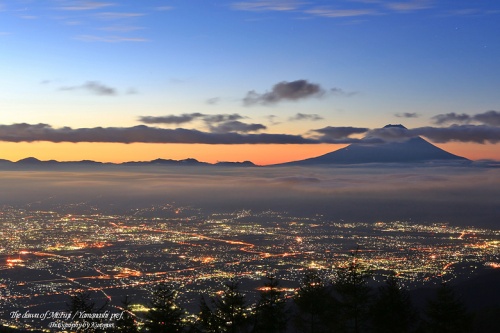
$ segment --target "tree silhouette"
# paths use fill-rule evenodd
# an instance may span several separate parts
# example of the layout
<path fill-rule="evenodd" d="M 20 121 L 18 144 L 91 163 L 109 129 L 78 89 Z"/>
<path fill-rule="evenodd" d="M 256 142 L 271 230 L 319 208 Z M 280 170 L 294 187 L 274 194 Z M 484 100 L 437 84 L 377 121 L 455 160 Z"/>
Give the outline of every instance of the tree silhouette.
<path fill-rule="evenodd" d="M 147 312 L 146 317 L 147 321 L 145 327 L 151 332 L 161 332 L 176 333 L 181 332 L 185 329 L 185 324 L 183 320 L 185 316 L 185 310 L 180 307 L 176 304 L 177 292 L 173 290 L 165 283 L 160 283 L 155 290 L 150 304 L 151 309 Z"/>
<path fill-rule="evenodd" d="M 214 313 L 211 309 L 206 302 L 205 297 L 202 295 L 200 298 L 200 311 L 198 315 L 198 323 L 196 331 L 200 332 L 213 333 L 217 333 L 219 324 L 217 318 Z"/>
<path fill-rule="evenodd" d="M 85 314 L 92 315 L 102 313 L 108 305 L 109 301 L 108 299 L 99 307 L 91 297 L 91 293 L 88 291 L 79 291 L 70 296 L 70 302 L 67 306 L 68 310 L 73 314 L 75 314 L 74 318 L 74 322 L 82 324 L 76 328 L 76 332 L 100 332 L 101 330 L 92 326 L 93 322 L 95 324 L 101 322 L 101 319 L 91 318 L 85 318 Z"/>
<path fill-rule="evenodd" d="M 444 283 L 442 283 L 440 287 L 437 289 L 435 298 L 431 300 L 428 300 L 426 310 L 425 312 L 428 318 L 427 327 L 427 331 L 431 332 L 450 333 L 464 333 L 472 331 L 472 315 L 468 313 L 464 305 L 457 297 L 451 287 Z"/>
<path fill-rule="evenodd" d="M 331 294 L 330 288 L 319 276 L 315 270 L 308 270 L 305 275 L 301 286 L 294 297 L 294 302 L 297 306 L 298 310 L 298 314 L 294 318 L 294 324 L 297 329 L 302 332 L 316 333 L 323 332 L 334 332 L 337 326 L 337 315 L 338 304 Z"/>
<path fill-rule="evenodd" d="M 412 328 L 416 327 L 417 317 L 417 312 L 411 302 L 410 296 L 407 290 L 401 288 L 395 275 L 392 275 L 387 278 L 385 285 L 378 288 L 378 293 L 371 305 L 371 319 L 373 332 L 378 333 L 402 333 L 411 332 Z"/>
<path fill-rule="evenodd" d="M 245 331 L 248 323 L 248 317 L 245 305 L 245 297 L 239 290 L 239 284 L 233 280 L 225 284 L 225 289 L 221 295 L 211 298 L 212 308 L 205 302 L 204 298 L 202 298 L 200 306 L 199 322 L 201 327 L 201 330 L 205 332 L 210 332 L 225 333 L 223 332 L 237 333 Z"/>
<path fill-rule="evenodd" d="M 260 298 L 256 306 L 255 317 L 255 323 L 253 331 L 255 333 L 278 333 L 286 331 L 287 319 L 285 308 L 286 303 L 281 291 L 279 289 L 279 282 L 273 275 L 269 275 L 265 278 L 268 280 L 264 283 L 264 288 L 260 291 Z"/>
<path fill-rule="evenodd" d="M 122 333 L 135 333 L 139 331 L 137 327 L 135 318 L 131 311 L 131 302 L 130 297 L 126 296 L 121 300 L 122 306 L 122 311 L 121 318 L 115 322 L 115 327 L 114 331 Z"/>
<path fill-rule="evenodd" d="M 358 249 L 352 253 L 352 259 L 350 265 L 345 268 L 341 268 L 337 270 L 337 276 L 334 282 L 334 289 L 340 303 L 342 326 L 345 326 L 346 331 L 358 333 L 362 331 L 367 324 L 368 320 L 370 296 L 371 290 L 366 281 L 369 274 L 362 271 L 358 261 Z"/>

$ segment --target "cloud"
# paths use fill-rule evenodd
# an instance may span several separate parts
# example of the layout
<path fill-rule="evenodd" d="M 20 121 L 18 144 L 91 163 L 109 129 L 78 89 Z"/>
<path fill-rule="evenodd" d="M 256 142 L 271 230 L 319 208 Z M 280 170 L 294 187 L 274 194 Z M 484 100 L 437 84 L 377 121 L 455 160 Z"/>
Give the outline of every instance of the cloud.
<path fill-rule="evenodd" d="M 298 9 L 301 3 L 293 0 L 270 0 L 266 1 L 260 0 L 262 1 L 242 2 L 238 2 L 231 5 L 231 9 L 232 8 L 236 10 L 249 11 L 290 11 Z"/>
<path fill-rule="evenodd" d="M 357 92 L 347 92 L 340 88 L 336 87 L 330 89 L 330 92 L 335 95 L 348 96 L 352 96 L 357 94 Z"/>
<path fill-rule="evenodd" d="M 224 122 L 237 120 L 241 119 L 245 118 L 244 117 L 238 114 L 217 114 L 213 115 L 203 115 L 203 120 L 208 124 Z"/>
<path fill-rule="evenodd" d="M 158 6 L 160 7 L 156 7 L 155 10 L 158 11 L 169 11 L 174 9 L 174 7 L 170 6 Z"/>
<path fill-rule="evenodd" d="M 435 124 L 442 125 L 442 124 L 455 122 L 460 123 L 465 123 L 469 122 L 471 119 L 470 115 L 464 114 L 459 114 L 452 112 L 453 113 L 441 114 L 437 115 L 433 117 L 432 118 L 432 119 Z"/>
<path fill-rule="evenodd" d="M 317 16 L 333 18 L 349 17 L 353 17 L 371 15 L 376 15 L 380 14 L 376 11 L 371 9 L 341 9 L 319 8 L 312 8 L 314 9 L 305 10 L 304 13 L 311 14 Z"/>
<path fill-rule="evenodd" d="M 431 126 L 408 129 L 395 127 L 376 129 L 371 130 L 367 133 L 367 137 L 372 138 L 377 138 L 387 142 L 394 141 L 399 141 L 418 136 L 423 136 L 436 143 L 459 142 L 468 142 L 484 144 L 487 143 L 496 143 L 500 142 L 500 127 L 497 127 L 485 125 L 452 125 L 448 127 L 429 127 Z"/>
<path fill-rule="evenodd" d="M 0 125 L 0 141 L 13 142 L 32 142 L 37 141 L 60 142 L 99 142 L 122 143 L 132 143 L 136 142 L 147 143 L 185 143 L 192 144 L 196 143 L 209 144 L 302 144 L 319 143 L 318 140 L 305 138 L 299 135 L 279 134 L 241 134 L 232 132 L 228 133 L 211 133 L 188 129 L 166 129 L 150 127 L 143 125 L 133 127 L 85 128 L 74 129 L 69 127 L 55 128 L 47 124 L 32 124 L 20 123 L 22 124 Z"/>
<path fill-rule="evenodd" d="M 227 121 L 210 127 L 210 131 L 213 133 L 228 133 L 233 132 L 244 133 L 253 132 L 266 129 L 267 127 L 261 124 L 248 124 L 235 120 L 231 121 Z"/>
<path fill-rule="evenodd" d="M 427 0 L 412 0 L 414 1 L 398 2 L 390 2 L 384 5 L 388 8 L 395 11 L 404 12 L 408 12 L 417 10 L 421 10 L 431 8 L 433 7 L 433 1 Z"/>
<path fill-rule="evenodd" d="M 219 103 L 220 99 L 221 98 L 215 97 L 213 98 L 208 99 L 207 98 L 206 103 L 210 105 L 215 105 Z"/>
<path fill-rule="evenodd" d="M 270 115 L 266 116 L 266 117 L 270 123 L 272 125 L 276 125 L 282 123 L 278 121 L 277 120 L 278 117 L 275 115 Z"/>
<path fill-rule="evenodd" d="M 72 1 L 71 4 L 66 5 L 64 6 L 58 7 L 58 9 L 68 11 L 77 11 L 94 10 L 116 5 L 117 4 L 111 3 L 100 2 L 88 1 Z"/>
<path fill-rule="evenodd" d="M 423 127 L 410 130 L 415 135 L 421 135 L 430 139 L 432 142 L 443 143 L 455 141 L 456 142 L 471 142 L 484 144 L 485 143 L 496 143 L 500 142 L 500 127 L 496 127 L 484 125 L 454 125 L 445 128 L 427 127 Z"/>
<path fill-rule="evenodd" d="M 80 86 L 75 86 L 63 87 L 59 89 L 62 90 L 66 91 L 77 90 L 85 90 L 94 94 L 99 95 L 105 95 L 109 96 L 116 95 L 117 93 L 115 89 L 111 87 L 104 85 L 97 81 L 89 81 L 84 84 Z"/>
<path fill-rule="evenodd" d="M 491 110 L 480 114 L 473 115 L 473 119 L 476 121 L 492 126 L 500 126 L 500 111 Z"/>
<path fill-rule="evenodd" d="M 417 118 L 420 116 L 416 113 L 396 113 L 395 116 L 401 118 Z"/>
<path fill-rule="evenodd" d="M 458 123 L 467 124 L 471 122 L 478 122 L 486 125 L 495 126 L 500 126 L 500 111 L 491 110 L 483 113 L 473 115 L 452 113 L 442 114 L 437 115 L 432 118 L 433 122 L 439 125 L 447 123 Z"/>
<path fill-rule="evenodd" d="M 160 116 L 156 117 L 152 116 L 141 116 L 138 120 L 143 123 L 150 124 L 180 124 L 187 123 L 205 116 L 204 114 L 198 113 L 193 113 L 189 114 L 175 115 Z"/>
<path fill-rule="evenodd" d="M 297 80 L 290 82 L 285 81 L 275 84 L 270 92 L 260 94 L 254 91 L 249 91 L 243 101 L 244 105 L 249 106 L 258 104 L 265 105 L 275 104 L 284 100 L 295 101 L 321 95 L 325 92 L 318 84 L 310 83 L 306 80 Z"/>
<path fill-rule="evenodd" d="M 134 31 L 146 29 L 144 27 L 136 26 L 116 25 L 114 26 L 110 26 L 101 28 L 98 30 L 106 31 L 119 32 L 121 33 Z"/>
<path fill-rule="evenodd" d="M 319 129 L 310 131 L 323 135 L 319 138 L 323 141 L 334 140 L 340 140 L 347 139 L 350 135 L 355 134 L 360 134 L 365 133 L 370 130 L 368 128 L 348 127 L 335 127 L 329 126 Z M 353 143 L 359 141 L 359 139 L 354 139 Z"/>
<path fill-rule="evenodd" d="M 95 14 L 95 18 L 96 17 L 103 20 L 116 20 L 130 18 L 143 16 L 146 15 L 142 13 L 126 12 L 103 12 Z"/>
<path fill-rule="evenodd" d="M 325 119 L 321 116 L 317 114 L 308 114 L 298 113 L 294 116 L 289 118 L 290 121 L 295 121 L 308 120 L 315 121 L 321 120 Z"/>
<path fill-rule="evenodd" d="M 105 36 L 85 35 L 79 35 L 81 36 L 76 36 L 75 39 L 78 40 L 88 42 L 102 42 L 109 43 L 130 42 L 148 42 L 149 40 L 145 38 L 139 37 L 135 37 L 113 36 Z"/>
<path fill-rule="evenodd" d="M 192 113 L 189 114 L 176 115 L 156 116 L 141 116 L 137 119 L 141 122 L 147 124 L 179 124 L 188 123 L 197 120 L 201 120 L 205 122 L 209 127 L 214 124 L 233 121 L 245 118 L 238 114 L 212 114 Z"/>

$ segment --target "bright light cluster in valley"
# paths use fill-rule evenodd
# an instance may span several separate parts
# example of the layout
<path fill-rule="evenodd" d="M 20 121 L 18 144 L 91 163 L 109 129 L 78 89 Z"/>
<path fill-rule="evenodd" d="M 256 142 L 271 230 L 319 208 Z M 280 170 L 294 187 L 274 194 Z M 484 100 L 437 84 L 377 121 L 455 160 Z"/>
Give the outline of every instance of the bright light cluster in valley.
<path fill-rule="evenodd" d="M 181 300 L 195 312 L 200 293 L 213 294 L 220 290 L 222 283 L 232 278 L 240 279 L 243 290 L 251 297 L 256 294 L 266 273 L 273 273 L 279 278 L 288 294 L 292 294 L 308 268 L 318 269 L 325 277 L 333 277 L 336 267 L 345 267 L 352 259 L 352 252 L 358 249 L 358 259 L 362 266 L 372 272 L 374 282 L 381 281 L 392 271 L 396 272 L 404 284 L 413 287 L 455 279 L 470 278 L 482 270 L 499 268 L 500 231 L 470 227 L 456 227 L 446 223 L 414 223 L 410 221 L 387 221 L 370 223 L 336 221 L 321 215 L 304 217 L 292 216 L 286 212 L 270 211 L 259 212 L 243 210 L 222 213 L 206 212 L 196 208 L 167 204 L 141 209 L 135 209 L 125 215 L 106 215 L 95 208 L 91 214 L 69 214 L 73 207 L 67 206 L 57 210 L 48 211 L 3 207 L 0 212 L 0 306 L 3 310 L 1 321 L 9 324 L 9 311 L 21 308 L 35 311 L 58 308 L 64 310 L 70 294 L 77 290 L 90 290 L 118 305 L 123 295 L 130 295 L 136 304 L 144 305 L 154 286 L 161 281 L 169 282 L 181 291 Z"/>

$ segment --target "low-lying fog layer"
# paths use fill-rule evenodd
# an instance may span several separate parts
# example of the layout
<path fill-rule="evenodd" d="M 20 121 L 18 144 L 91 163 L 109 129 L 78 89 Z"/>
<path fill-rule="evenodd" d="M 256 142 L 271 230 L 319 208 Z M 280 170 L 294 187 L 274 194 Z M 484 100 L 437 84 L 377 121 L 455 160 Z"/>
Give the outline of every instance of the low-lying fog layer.
<path fill-rule="evenodd" d="M 403 168 L 347 167 L 324 168 L 278 167 L 257 168 L 195 167 L 142 167 L 111 167 L 84 171 L 0 171 L 0 204 L 24 204 L 32 202 L 43 208 L 45 204 L 86 202 L 103 207 L 112 205 L 115 210 L 127 210 L 134 207 L 143 207 L 153 204 L 175 202 L 181 205 L 190 205 L 213 211 L 243 209 L 266 210 L 283 210 L 306 215 L 317 213 L 324 214 L 335 220 L 364 221 L 412 220 L 422 222 L 447 222 L 458 225 L 486 226 L 495 229 L 500 223 L 500 169 L 467 168 L 463 167 L 407 167 Z"/>

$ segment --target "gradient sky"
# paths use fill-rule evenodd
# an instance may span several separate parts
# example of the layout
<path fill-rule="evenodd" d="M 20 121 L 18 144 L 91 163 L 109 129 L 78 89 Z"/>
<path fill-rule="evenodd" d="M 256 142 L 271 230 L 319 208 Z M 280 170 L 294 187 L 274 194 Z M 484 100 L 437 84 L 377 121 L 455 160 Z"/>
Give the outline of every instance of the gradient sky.
<path fill-rule="evenodd" d="M 114 162 L 163 158 L 181 159 L 190 157 L 209 162 L 250 160 L 258 164 L 276 163 L 316 156 L 344 146 L 367 134 L 376 135 L 385 140 L 391 136 L 373 130 L 390 123 L 402 123 L 416 135 L 420 135 L 450 152 L 473 159 L 500 159 L 500 5 L 499 1 L 431 0 L 256 1 L 156 0 L 136 1 L 0 0 L 0 158 L 14 160 L 32 156 L 42 159 L 73 160 L 89 159 Z"/>

